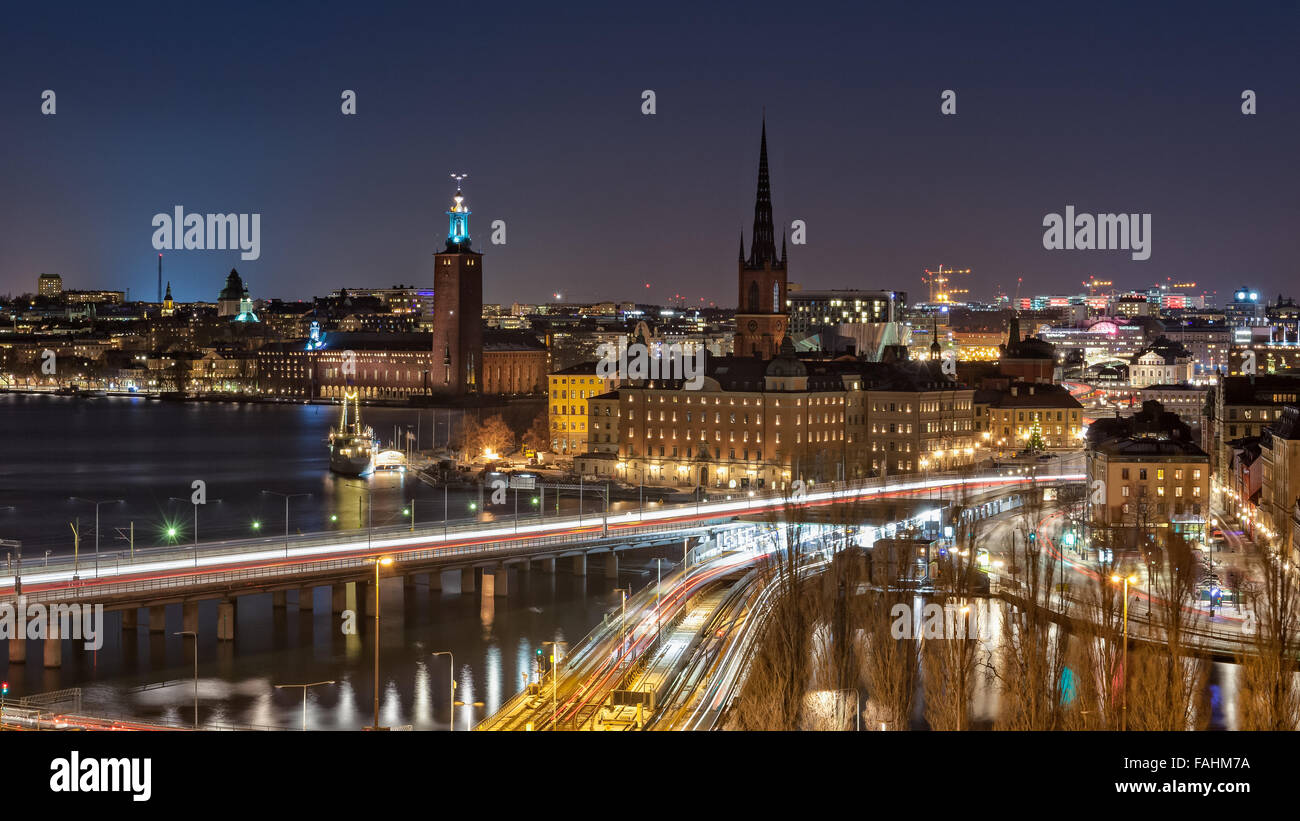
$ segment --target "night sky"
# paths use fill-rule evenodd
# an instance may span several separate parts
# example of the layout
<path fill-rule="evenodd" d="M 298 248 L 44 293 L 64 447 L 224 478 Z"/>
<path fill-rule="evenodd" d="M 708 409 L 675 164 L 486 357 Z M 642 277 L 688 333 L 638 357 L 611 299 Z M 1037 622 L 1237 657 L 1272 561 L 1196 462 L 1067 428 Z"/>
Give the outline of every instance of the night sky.
<path fill-rule="evenodd" d="M 129 288 L 133 299 L 155 296 L 152 215 L 172 211 L 261 213 L 261 259 L 241 262 L 236 251 L 167 252 L 164 271 L 178 300 L 215 300 L 228 269 L 238 266 L 255 298 L 301 299 L 343 286 L 431 285 L 433 253 L 442 246 L 454 171 L 465 171 L 475 246 L 485 252 L 485 298 L 493 302 L 616 299 L 662 302 L 677 294 L 734 306 L 738 231 L 752 222 L 760 120 L 766 108 L 776 222 L 807 221 L 808 245 L 791 248 L 790 279 L 807 287 L 897 288 L 919 297 L 923 267 L 972 267 L 972 297 L 988 299 L 1024 275 L 1024 293 L 1077 292 L 1090 273 L 1129 288 L 1188 278 L 1226 294 L 1244 282 L 1268 294 L 1296 291 L 1300 113 L 1300 13 L 1294 3 L 1205 9 L 1195 4 L 843 4 L 537 4 L 515 11 L 506 3 L 302 5 L 221 3 L 75 7 L 28 3 L 6 9 L 0 38 L 0 293 L 34 291 L 38 272 L 61 273 L 67 288 Z M 1152 258 L 1135 262 L 1127 252 L 1044 251 L 1042 219 L 1072 203 L 1081 212 L 1152 213 Z M 956 117 L 938 113 L 944 88 L 958 92 Z M 507 222 L 508 245 L 491 247 L 489 223 Z M 358 115 L 340 114 L 342 89 L 358 92 Z M 1241 115 L 1241 91 L 1258 93 L 1258 115 Z M 657 115 L 640 114 L 643 89 L 657 92 Z M 44 88 L 58 94 L 54 117 L 39 112 Z"/>

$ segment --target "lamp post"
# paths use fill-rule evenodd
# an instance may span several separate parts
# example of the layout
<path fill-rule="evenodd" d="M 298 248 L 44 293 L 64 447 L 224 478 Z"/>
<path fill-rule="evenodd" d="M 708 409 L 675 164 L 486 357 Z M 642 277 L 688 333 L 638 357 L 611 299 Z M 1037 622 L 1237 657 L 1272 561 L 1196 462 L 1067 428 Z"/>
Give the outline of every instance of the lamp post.
<path fill-rule="evenodd" d="M 1121 686 L 1121 703 L 1122 707 L 1121 720 L 1121 731 L 1126 731 L 1127 699 L 1127 684 L 1128 672 L 1127 668 L 1128 642 L 1128 589 L 1131 584 L 1135 584 L 1138 580 L 1134 574 L 1121 578 L 1117 575 L 1113 575 L 1110 580 L 1114 583 L 1123 583 L 1123 668 Z"/>
<path fill-rule="evenodd" d="M 303 692 L 302 721 L 302 730 L 305 732 L 307 728 L 306 723 L 307 695 L 308 688 L 326 685 L 332 685 L 336 683 L 334 680 L 325 681 L 301 684 L 279 684 L 275 685 L 275 689 L 296 688 L 301 688 Z"/>
<path fill-rule="evenodd" d="M 285 502 L 285 554 L 287 559 L 289 550 L 289 538 L 290 534 L 289 525 L 289 502 L 292 498 L 301 497 L 310 497 L 311 493 L 294 493 L 290 494 L 267 490 L 260 491 L 265 495 L 271 495 L 283 498 Z"/>
<path fill-rule="evenodd" d="M 191 502 L 194 510 L 194 550 L 195 566 L 198 567 L 198 518 L 197 514 L 199 503 L 194 501 L 176 497 L 169 497 L 169 501 Z M 210 500 L 220 503 L 221 499 Z"/>
<path fill-rule="evenodd" d="M 630 588 L 626 587 L 617 588 L 613 591 L 621 594 L 621 616 L 620 633 L 619 656 L 619 667 L 624 666 L 624 659 L 626 648 L 626 601 L 627 597 L 630 592 Z"/>
<path fill-rule="evenodd" d="M 379 730 L 379 661 L 381 598 L 379 584 L 381 566 L 389 566 L 394 562 L 390 556 L 385 556 L 374 559 L 375 569 L 374 594 L 375 612 L 374 623 L 374 695 L 373 704 L 374 716 L 372 730 Z"/>
<path fill-rule="evenodd" d="M 657 572 L 655 610 L 656 614 L 656 645 L 660 647 L 662 643 L 661 628 L 661 595 L 662 573 L 662 558 L 655 558 Z"/>
<path fill-rule="evenodd" d="M 191 636 L 194 640 L 194 720 L 193 727 L 197 731 L 198 723 L 198 670 L 197 647 L 197 631 L 180 631 L 173 634 L 180 636 Z"/>
<path fill-rule="evenodd" d="M 12 540 L 0 540 L 0 547 L 11 548 L 16 552 L 16 563 L 14 566 L 14 576 L 15 580 L 14 593 L 17 596 L 22 594 L 21 565 L 22 556 L 21 551 L 22 541 Z"/>
<path fill-rule="evenodd" d="M 542 643 L 544 647 L 550 644 L 551 648 L 550 658 L 551 662 L 551 672 L 553 684 L 553 708 L 552 731 L 558 730 L 558 681 L 560 656 L 558 647 L 566 642 L 556 641 L 547 641 Z"/>
<path fill-rule="evenodd" d="M 454 710 L 455 702 L 454 693 L 456 685 L 454 675 L 454 656 L 452 651 L 436 651 L 431 654 L 435 657 L 442 655 L 447 655 L 449 659 L 449 731 L 454 731 Z"/>
<path fill-rule="evenodd" d="M 100 528 L 99 515 L 99 509 L 102 504 L 118 504 L 124 501 L 120 499 L 105 500 L 99 501 L 74 496 L 70 497 L 70 501 L 78 501 L 94 505 L 96 518 L 95 533 L 95 574 L 98 578 L 99 533 Z"/>
<path fill-rule="evenodd" d="M 366 499 L 367 525 L 367 547 L 370 548 L 371 544 L 371 534 L 373 523 L 373 508 L 372 491 L 368 484 L 355 485 L 363 488 L 367 495 Z M 360 514 L 361 500 L 358 496 L 358 517 L 360 523 Z M 350 482 L 347 484 L 354 484 Z"/>

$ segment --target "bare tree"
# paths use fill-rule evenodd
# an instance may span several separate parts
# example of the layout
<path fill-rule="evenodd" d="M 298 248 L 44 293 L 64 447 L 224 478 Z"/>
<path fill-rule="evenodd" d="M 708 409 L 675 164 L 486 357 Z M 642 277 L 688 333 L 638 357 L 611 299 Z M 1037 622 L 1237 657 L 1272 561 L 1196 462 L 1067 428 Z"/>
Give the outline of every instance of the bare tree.
<path fill-rule="evenodd" d="M 1012 547 L 1010 573 L 1014 581 L 1011 590 L 1003 592 L 1001 645 L 996 655 L 995 669 L 1000 688 L 999 710 L 996 725 L 999 729 L 1022 730 L 1060 730 L 1064 724 L 1063 682 L 1068 634 L 1063 625 L 1058 625 L 1052 601 L 1055 591 L 1062 591 L 1057 562 L 1045 550 L 1037 537 L 1043 509 L 1041 491 L 1034 485 L 1024 495 L 1021 536 Z"/>
<path fill-rule="evenodd" d="M 1295 581 L 1294 572 L 1276 549 L 1268 546 L 1262 550 L 1262 576 L 1252 597 L 1246 623 L 1250 638 L 1248 648 L 1237 655 L 1241 671 L 1238 706 L 1239 728 L 1245 730 L 1296 730 L 1300 724 L 1300 692 L 1296 678 L 1296 649 L 1300 634 L 1300 590 Z"/>

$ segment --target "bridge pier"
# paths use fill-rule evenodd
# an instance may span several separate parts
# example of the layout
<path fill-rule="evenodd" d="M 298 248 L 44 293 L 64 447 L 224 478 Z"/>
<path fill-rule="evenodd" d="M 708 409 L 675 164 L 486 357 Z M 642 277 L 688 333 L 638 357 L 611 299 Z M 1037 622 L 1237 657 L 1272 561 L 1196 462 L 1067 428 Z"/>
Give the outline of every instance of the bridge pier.
<path fill-rule="evenodd" d="M 481 584 L 481 598 L 485 605 L 490 603 L 495 596 L 497 577 L 496 575 L 485 570 L 482 575 Z"/>
<path fill-rule="evenodd" d="M 460 589 L 461 593 L 469 593 L 475 591 L 475 568 L 472 566 L 461 568 L 461 574 Z"/>
<path fill-rule="evenodd" d="M 572 567 L 572 571 L 575 576 L 587 576 L 587 554 L 580 554 L 573 557 Z"/>
<path fill-rule="evenodd" d="M 199 621 L 198 606 L 198 602 L 184 602 L 182 605 L 182 630 L 197 633 Z"/>
<path fill-rule="evenodd" d="M 341 614 L 347 609 L 348 589 L 347 583 L 331 585 L 331 612 L 334 614 Z"/>
<path fill-rule="evenodd" d="M 605 560 L 605 578 L 610 579 L 617 580 L 618 576 L 618 556 L 612 549 Z"/>
<path fill-rule="evenodd" d="M 314 608 L 314 587 L 309 586 L 298 589 L 298 608 L 300 612 L 305 611 L 312 611 Z"/>
<path fill-rule="evenodd" d="M 428 577 L 428 587 L 430 592 L 440 592 L 443 588 L 442 571 L 438 570 L 429 572 Z"/>
<path fill-rule="evenodd" d="M 121 622 L 123 631 L 135 631 L 138 627 L 138 608 L 129 608 L 126 610 L 122 611 Z"/>
<path fill-rule="evenodd" d="M 554 574 L 556 571 L 556 561 L 555 557 L 548 557 L 541 560 L 543 572 Z"/>
<path fill-rule="evenodd" d="M 509 596 L 508 570 L 504 564 L 498 565 L 493 575 L 494 581 L 494 596 Z"/>
<path fill-rule="evenodd" d="M 44 668 L 60 668 L 62 661 L 62 639 L 57 618 L 50 618 L 47 623 L 47 637 L 44 641 Z"/>
<path fill-rule="evenodd" d="M 228 641 L 234 639 L 235 625 L 235 602 L 231 600 L 221 600 L 217 606 L 217 621 L 216 628 L 218 641 Z"/>
<path fill-rule="evenodd" d="M 377 586 L 371 581 L 365 582 L 357 582 L 358 585 L 364 585 L 364 616 L 374 618 L 376 610 L 376 603 L 378 592 Z"/>
<path fill-rule="evenodd" d="M 10 664 L 20 664 L 26 662 L 27 650 L 27 639 L 23 637 L 9 639 L 8 656 Z"/>
<path fill-rule="evenodd" d="M 272 604 L 273 608 L 283 608 L 287 607 L 287 591 L 282 590 L 272 591 Z"/>
<path fill-rule="evenodd" d="M 166 605 L 154 605 L 147 608 L 149 615 L 149 631 L 152 633 L 162 633 L 166 631 Z"/>

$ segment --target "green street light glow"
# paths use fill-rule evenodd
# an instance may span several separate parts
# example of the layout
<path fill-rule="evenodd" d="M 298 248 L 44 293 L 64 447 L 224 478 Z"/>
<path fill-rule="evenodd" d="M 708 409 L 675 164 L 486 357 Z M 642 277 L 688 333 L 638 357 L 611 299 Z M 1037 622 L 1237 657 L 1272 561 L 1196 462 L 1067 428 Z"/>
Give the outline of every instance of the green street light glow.
<path fill-rule="evenodd" d="M 337 514 L 331 514 L 330 518 L 331 522 L 335 522 L 339 519 L 338 518 Z"/>
<path fill-rule="evenodd" d="M 254 520 L 251 525 L 253 530 L 259 530 L 260 528 L 260 522 L 255 520 Z"/>
<path fill-rule="evenodd" d="M 410 515 L 410 511 L 409 508 L 404 508 L 402 512 L 403 512 L 403 515 Z"/>
<path fill-rule="evenodd" d="M 477 503 L 475 502 L 471 502 L 468 508 L 472 511 L 476 511 L 477 509 Z"/>

